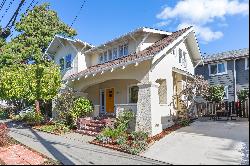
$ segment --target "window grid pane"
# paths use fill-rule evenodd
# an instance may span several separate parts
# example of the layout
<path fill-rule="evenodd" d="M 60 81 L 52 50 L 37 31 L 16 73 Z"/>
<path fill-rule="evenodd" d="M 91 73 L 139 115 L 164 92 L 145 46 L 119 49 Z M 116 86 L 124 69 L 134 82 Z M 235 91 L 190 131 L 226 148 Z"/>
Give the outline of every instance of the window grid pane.
<path fill-rule="evenodd" d="M 224 63 L 220 63 L 219 65 L 218 63 L 218 73 L 224 73 L 225 71 L 225 67 Z"/>
<path fill-rule="evenodd" d="M 113 51 L 113 59 L 117 59 L 117 56 L 118 52 L 117 48 L 114 48 Z"/>
<path fill-rule="evenodd" d="M 72 62 L 72 55 L 70 54 L 66 56 L 66 68 L 71 68 Z"/>
<path fill-rule="evenodd" d="M 217 74 L 217 65 L 210 65 L 210 74 Z"/>
<path fill-rule="evenodd" d="M 123 53 L 124 56 L 128 55 L 128 44 L 125 44 L 124 47 L 124 55 Z"/>

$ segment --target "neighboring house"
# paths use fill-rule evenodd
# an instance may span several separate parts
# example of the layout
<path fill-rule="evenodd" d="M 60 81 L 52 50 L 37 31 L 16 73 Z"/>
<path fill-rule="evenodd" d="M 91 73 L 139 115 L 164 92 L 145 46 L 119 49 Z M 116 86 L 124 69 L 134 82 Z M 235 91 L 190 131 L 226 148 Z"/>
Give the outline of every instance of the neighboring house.
<path fill-rule="evenodd" d="M 141 130 L 149 133 L 151 136 L 159 133 L 164 129 L 173 124 L 171 117 L 180 108 L 173 103 L 173 95 L 181 91 L 185 84 L 186 80 L 192 78 L 194 74 L 194 69 L 201 61 L 201 57 L 198 45 L 193 28 L 189 27 L 175 32 L 169 32 L 148 28 L 140 28 L 99 46 L 91 48 L 92 46 L 83 42 L 74 42 L 65 38 L 55 37 L 47 51 L 48 54 L 53 54 L 56 63 L 61 65 L 64 81 L 67 86 L 73 88 L 77 95 L 84 96 L 91 100 L 94 105 L 94 109 L 93 116 L 110 115 L 117 115 L 122 111 L 126 109 L 130 109 L 136 113 L 136 119 L 135 130 Z M 74 57 L 70 64 L 71 68 L 67 69 L 67 56 L 69 53 Z"/>
<path fill-rule="evenodd" d="M 246 48 L 244 49 L 234 50 L 220 53 L 211 55 L 206 57 L 204 60 L 204 64 L 197 67 L 195 73 L 198 75 L 203 75 L 205 79 L 209 81 L 210 85 L 224 85 L 225 89 L 224 101 L 237 101 L 237 92 L 242 89 L 248 89 L 249 87 L 249 50 L 250 49 Z"/>

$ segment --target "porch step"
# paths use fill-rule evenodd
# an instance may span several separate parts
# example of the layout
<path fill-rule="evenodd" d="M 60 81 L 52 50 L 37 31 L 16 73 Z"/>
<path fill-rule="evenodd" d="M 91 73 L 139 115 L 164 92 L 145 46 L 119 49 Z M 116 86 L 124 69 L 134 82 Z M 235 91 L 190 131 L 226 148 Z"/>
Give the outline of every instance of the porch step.
<path fill-rule="evenodd" d="M 75 132 L 80 134 L 92 136 L 96 136 L 100 133 L 98 132 L 90 131 L 86 130 L 76 130 Z"/>
<path fill-rule="evenodd" d="M 89 126 L 85 125 L 87 126 L 82 126 L 81 125 L 80 130 L 84 130 L 97 132 L 101 132 L 102 127 L 95 127 Z"/>

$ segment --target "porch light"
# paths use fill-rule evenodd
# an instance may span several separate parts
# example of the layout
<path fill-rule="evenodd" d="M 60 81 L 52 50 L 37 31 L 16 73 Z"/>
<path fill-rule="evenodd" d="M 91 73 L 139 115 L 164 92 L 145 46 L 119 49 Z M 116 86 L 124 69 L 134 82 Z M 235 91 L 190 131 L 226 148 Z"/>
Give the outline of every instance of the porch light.
<path fill-rule="evenodd" d="M 78 80 L 79 82 L 80 78 L 79 76 L 77 80 Z"/>
<path fill-rule="evenodd" d="M 122 69 L 125 69 L 127 67 L 123 66 Z"/>
<path fill-rule="evenodd" d="M 101 73 L 101 76 L 104 72 L 103 70 Z"/>
<path fill-rule="evenodd" d="M 114 68 L 112 68 L 111 71 L 112 73 L 114 70 Z"/>
<path fill-rule="evenodd" d="M 135 66 L 138 66 L 140 64 L 137 62 L 136 61 Z"/>
<path fill-rule="evenodd" d="M 89 75 L 85 75 L 85 78 L 89 77 L 87 76 Z"/>
<path fill-rule="evenodd" d="M 97 73 L 93 73 L 92 76 L 94 77 L 96 74 Z"/>

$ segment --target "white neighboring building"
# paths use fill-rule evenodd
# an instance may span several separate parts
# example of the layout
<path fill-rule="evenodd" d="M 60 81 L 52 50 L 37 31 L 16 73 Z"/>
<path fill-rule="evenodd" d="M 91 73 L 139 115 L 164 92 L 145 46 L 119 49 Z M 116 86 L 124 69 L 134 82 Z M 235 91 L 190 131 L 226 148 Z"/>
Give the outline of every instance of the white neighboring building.
<path fill-rule="evenodd" d="M 97 116 L 104 115 L 108 116 L 116 115 L 125 109 L 132 109 L 136 114 L 136 119 L 135 130 L 142 130 L 148 132 L 151 136 L 159 133 L 164 129 L 172 125 L 172 121 L 171 116 L 175 114 L 180 108 L 179 104 L 173 101 L 172 96 L 182 90 L 185 84 L 186 79 L 193 77 L 195 68 L 201 61 L 201 56 L 193 28 L 191 27 L 174 32 L 169 32 L 143 27 L 107 42 L 97 47 L 91 45 L 81 41 L 56 36 L 47 50 L 47 54 L 53 54 L 56 63 L 61 66 L 63 79 L 68 87 L 73 88 L 77 95 L 84 96 L 91 100 L 95 106 L 93 116 Z"/>

